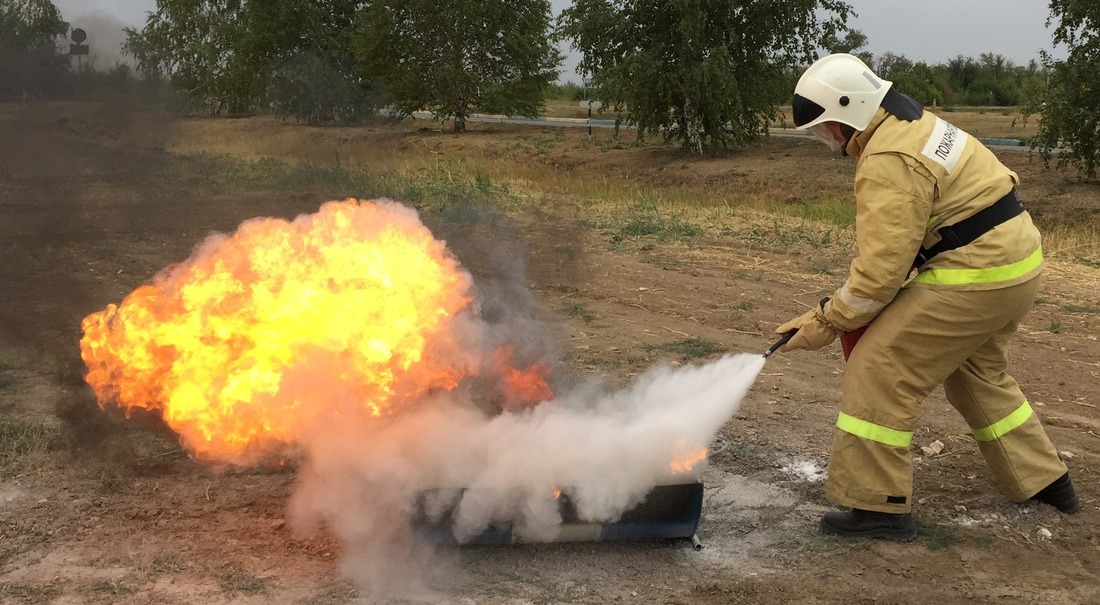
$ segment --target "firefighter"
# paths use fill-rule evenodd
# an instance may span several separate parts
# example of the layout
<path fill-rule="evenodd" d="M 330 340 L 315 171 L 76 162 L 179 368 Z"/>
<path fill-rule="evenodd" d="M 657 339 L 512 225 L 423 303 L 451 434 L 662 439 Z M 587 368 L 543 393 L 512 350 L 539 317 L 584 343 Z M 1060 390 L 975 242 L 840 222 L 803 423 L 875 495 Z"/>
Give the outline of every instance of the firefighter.
<path fill-rule="evenodd" d="M 913 538 L 911 442 L 923 399 L 941 383 L 949 401 L 965 419 L 998 485 L 1012 501 L 1038 500 L 1068 514 L 1081 508 L 1066 468 L 1016 381 L 1006 372 L 1008 343 L 1035 300 L 1043 264 L 1040 234 L 1016 197 L 1017 176 L 975 138 L 926 110 L 917 101 L 897 91 L 852 54 L 834 54 L 818 60 L 800 77 L 793 99 L 793 118 L 798 129 L 807 129 L 836 152 L 856 159 L 855 181 L 857 254 L 845 284 L 809 312 L 778 327 L 777 334 L 798 330 L 781 351 L 819 349 L 843 334 L 865 329 L 847 362 L 827 481 L 827 498 L 848 510 L 825 513 L 820 530 L 831 535 L 909 540 Z"/>

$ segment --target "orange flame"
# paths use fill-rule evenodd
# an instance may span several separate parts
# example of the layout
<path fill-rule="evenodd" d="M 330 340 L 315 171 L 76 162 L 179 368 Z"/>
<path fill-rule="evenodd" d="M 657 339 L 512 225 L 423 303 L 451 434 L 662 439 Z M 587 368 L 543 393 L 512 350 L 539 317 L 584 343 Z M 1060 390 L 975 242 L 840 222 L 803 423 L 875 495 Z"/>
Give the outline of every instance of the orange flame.
<path fill-rule="evenodd" d="M 670 470 L 675 474 L 685 474 L 691 472 L 696 466 L 707 458 L 707 448 L 700 448 L 686 454 L 676 457 L 670 465 Z"/>
<path fill-rule="evenodd" d="M 172 266 L 122 300 L 84 318 L 81 354 L 88 368 L 87 381 L 94 389 L 101 404 L 158 411 L 196 458 L 231 461 L 296 441 L 319 423 L 384 416 L 412 397 L 455 388 L 463 377 L 478 372 L 478 361 L 466 358 L 449 331 L 454 318 L 472 303 L 472 279 L 459 263 L 416 217 L 415 211 L 389 201 L 365 202 L 350 199 L 326 204 L 316 213 L 293 220 L 255 219 L 243 223 L 234 235 L 210 238 L 184 263 Z M 531 380 L 529 401 L 550 394 L 544 383 Z M 529 375 L 515 370 L 508 384 L 528 385 Z"/>
<path fill-rule="evenodd" d="M 550 368 L 541 363 L 536 363 L 525 369 L 521 370 L 513 367 L 513 351 L 511 347 L 505 346 L 497 350 L 493 357 L 493 371 L 501 377 L 504 400 L 501 407 L 507 411 L 512 411 L 517 409 L 536 405 L 552 398 L 554 394 L 547 383 Z"/>

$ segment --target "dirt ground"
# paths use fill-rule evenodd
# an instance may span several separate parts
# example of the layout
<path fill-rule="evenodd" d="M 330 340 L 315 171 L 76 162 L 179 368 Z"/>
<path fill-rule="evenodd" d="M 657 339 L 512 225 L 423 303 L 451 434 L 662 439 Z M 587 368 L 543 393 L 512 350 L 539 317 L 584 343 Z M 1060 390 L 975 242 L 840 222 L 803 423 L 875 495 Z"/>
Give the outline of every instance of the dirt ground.
<path fill-rule="evenodd" d="M 168 264 L 181 260 L 211 231 L 230 232 L 246 218 L 314 212 L 332 193 L 292 188 L 223 191 L 203 178 L 205 157 L 184 153 L 169 119 L 98 105 L 0 106 L 0 407 L 5 429 L 0 476 L 0 603 L 265 603 L 328 604 L 388 602 L 351 580 L 340 562 L 344 546 L 330 535 L 298 536 L 286 524 L 286 505 L 295 480 L 294 470 L 212 469 L 189 459 L 157 419 L 103 414 L 83 380 L 79 355 L 80 319 L 123 297 Z M 460 548 L 440 553 L 435 574 L 405 601 L 456 603 L 761 603 L 1040 603 L 1054 605 L 1100 602 L 1100 460 L 1100 268 L 1069 253 L 1052 258 L 1039 303 L 1014 343 L 1012 368 L 1069 466 L 1085 506 L 1071 517 L 1044 506 L 1011 503 L 998 492 L 963 421 L 936 391 L 928 401 L 913 445 L 919 538 L 908 544 L 836 540 L 818 534 L 817 519 L 828 509 L 823 482 L 843 369 L 839 348 L 774 355 L 729 423 L 704 474 L 705 494 L 698 552 L 688 542 L 582 543 Z M 791 248 L 728 236 L 692 241 L 609 241 L 606 230 L 589 227 L 582 208 L 546 193 L 545 203 L 475 229 L 433 224 L 475 276 L 486 278 L 485 241 L 507 241 L 524 260 L 539 316 L 564 334 L 563 363 L 570 372 L 623 384 L 654 364 L 696 362 L 662 346 L 691 337 L 717 343 L 727 351 L 761 352 L 774 340 L 772 329 L 842 283 L 849 255 L 841 248 Z M 818 181 L 844 195 L 852 167 L 805 142 L 779 139 L 722 158 L 688 159 L 671 149 L 627 147 L 593 152 L 578 142 L 541 151 L 535 161 L 572 179 L 629 178 L 656 188 L 703 182 L 708 189 L 751 190 L 755 183 L 786 177 L 793 193 Z M 1024 152 L 1006 150 L 1000 157 L 1023 176 L 1021 191 L 1042 226 L 1100 225 L 1100 187 L 1046 172 Z M 469 154 L 519 130 L 500 127 L 457 136 L 432 130 L 380 135 L 373 144 L 415 147 L 433 154 Z M 222 121 L 224 129 L 262 137 L 301 127 L 254 120 Z M 369 137 L 367 130 L 319 130 L 317 137 Z M 937 441 L 945 448 L 931 457 L 920 449 Z M 45 445 L 33 443 L 36 427 L 46 427 Z M 581 131 L 547 136 L 580 141 Z"/>

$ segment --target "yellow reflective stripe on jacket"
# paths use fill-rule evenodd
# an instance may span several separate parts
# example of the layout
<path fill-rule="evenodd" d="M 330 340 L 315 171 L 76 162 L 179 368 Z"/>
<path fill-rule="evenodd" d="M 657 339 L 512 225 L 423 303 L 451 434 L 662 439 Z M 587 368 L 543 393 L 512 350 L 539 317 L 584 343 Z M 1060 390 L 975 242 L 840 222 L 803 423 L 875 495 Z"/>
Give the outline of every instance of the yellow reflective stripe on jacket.
<path fill-rule="evenodd" d="M 1010 414 L 1001 420 L 981 429 L 974 429 L 973 434 L 976 440 L 981 441 L 992 441 L 997 439 L 1023 424 L 1032 416 L 1033 410 L 1026 399 L 1023 404 Z"/>
<path fill-rule="evenodd" d="M 912 282 L 919 283 L 945 285 L 961 285 L 984 284 L 1011 280 L 1027 274 L 1041 265 L 1043 260 L 1042 249 L 1040 245 L 1033 253 L 1023 260 L 1006 265 L 982 269 L 932 269 L 920 272 Z"/>
<path fill-rule="evenodd" d="M 856 436 L 890 446 L 908 448 L 912 439 L 912 432 L 901 431 L 859 419 L 841 412 L 838 417 L 837 428 Z"/>

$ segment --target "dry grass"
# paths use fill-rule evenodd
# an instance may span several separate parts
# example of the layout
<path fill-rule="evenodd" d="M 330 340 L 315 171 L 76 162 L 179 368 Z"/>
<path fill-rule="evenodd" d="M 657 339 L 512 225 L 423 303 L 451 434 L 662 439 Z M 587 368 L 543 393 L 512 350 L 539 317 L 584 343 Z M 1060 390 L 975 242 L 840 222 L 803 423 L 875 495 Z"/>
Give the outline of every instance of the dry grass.
<path fill-rule="evenodd" d="M 1043 230 L 1043 247 L 1046 257 L 1061 260 L 1075 262 L 1100 269 L 1100 236 L 1094 228 L 1086 227 L 1079 229 L 1059 226 L 1054 228 Z"/>
<path fill-rule="evenodd" d="M 927 107 L 927 109 L 947 121 L 977 137 L 984 138 L 1010 138 L 1026 140 L 1038 133 L 1037 120 L 1034 116 L 1027 120 L 1017 107 Z M 781 112 L 780 118 L 770 125 L 776 128 L 789 128 L 794 126 L 789 107 Z"/>
<path fill-rule="evenodd" d="M 978 137 L 1027 139 L 1037 134 L 1037 120 L 1035 116 L 1026 119 L 1017 107 L 928 107 L 927 109 L 964 130 Z M 583 119 L 588 117 L 588 111 L 580 107 L 579 101 L 551 100 L 546 103 L 546 115 L 553 117 L 578 118 Z M 774 128 L 789 128 L 794 126 L 789 107 L 781 110 L 779 118 L 770 124 Z M 596 110 L 592 112 L 593 119 L 614 119 L 615 115 L 609 112 Z"/>
<path fill-rule="evenodd" d="M 26 475 L 45 468 L 51 464 L 51 452 L 57 447 L 58 431 L 45 425 L 17 418 L 0 419 L 0 478 Z"/>
<path fill-rule="evenodd" d="M 638 141 L 632 133 L 597 128 L 590 137 L 583 128 L 552 128 L 470 123 L 468 133 L 456 135 L 437 122 L 417 120 L 363 127 L 311 127 L 264 117 L 241 119 L 187 119 L 159 129 L 154 140 L 147 129 L 141 129 L 140 140 L 127 132 L 118 133 L 119 145 L 146 144 L 184 156 L 201 157 L 220 168 L 216 180 L 225 186 L 260 190 L 293 188 L 344 197 L 392 197 L 434 211 L 474 198 L 517 210 L 538 206 L 571 207 L 580 221 L 600 230 L 616 246 L 640 237 L 691 242 L 734 236 L 773 250 L 822 249 L 851 250 L 854 209 L 851 199 L 852 164 L 824 155 L 813 142 L 778 138 L 718 157 L 689 156 L 657 141 Z M 1094 224 L 1043 224 L 1046 250 L 1051 257 L 1087 264 L 1100 260 L 1100 244 Z M 1014 109 L 953 110 L 947 117 L 964 129 L 986 136 L 1026 135 Z M 1066 188 L 1059 179 L 1044 173 L 1037 187 L 1059 192 Z M 584 112 L 574 101 L 551 103 L 551 113 Z M 1024 183 L 1037 180 L 1033 167 Z"/>

